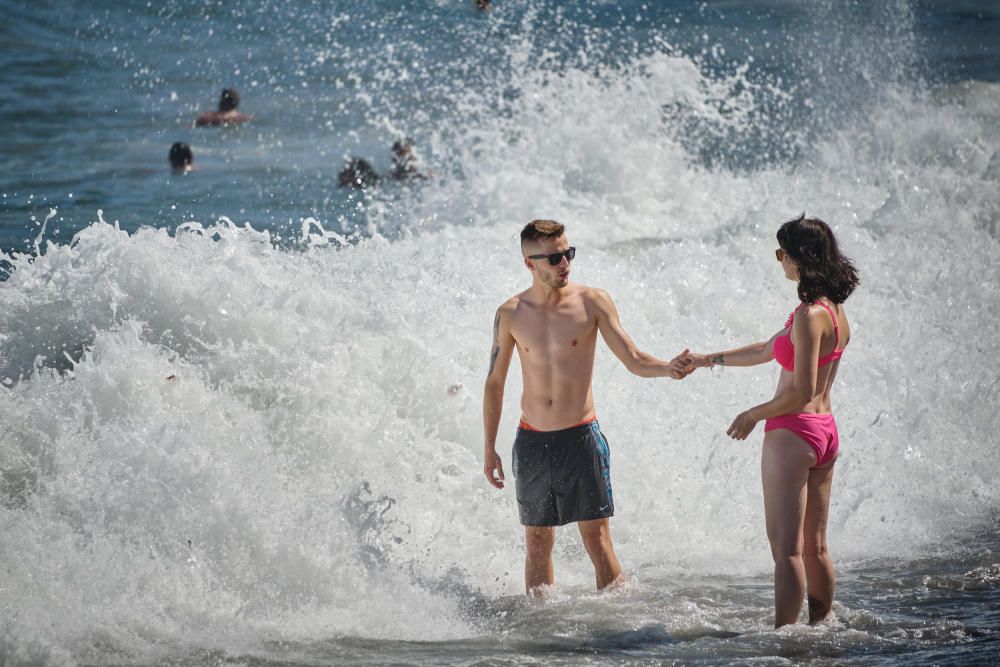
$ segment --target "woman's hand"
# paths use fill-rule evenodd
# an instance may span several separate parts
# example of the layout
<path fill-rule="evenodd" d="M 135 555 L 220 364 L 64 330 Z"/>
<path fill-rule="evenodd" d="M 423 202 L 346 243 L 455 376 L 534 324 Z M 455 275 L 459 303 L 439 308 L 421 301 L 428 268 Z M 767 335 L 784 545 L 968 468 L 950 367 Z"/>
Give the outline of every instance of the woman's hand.
<path fill-rule="evenodd" d="M 715 362 L 707 355 L 692 352 L 687 349 L 674 359 L 682 359 L 686 364 L 683 370 L 688 375 L 698 368 L 705 368 L 713 366 Z"/>
<path fill-rule="evenodd" d="M 753 430 L 759 420 L 752 416 L 751 411 L 749 410 L 741 413 L 735 418 L 727 431 L 727 435 L 736 440 L 744 440 Z"/>

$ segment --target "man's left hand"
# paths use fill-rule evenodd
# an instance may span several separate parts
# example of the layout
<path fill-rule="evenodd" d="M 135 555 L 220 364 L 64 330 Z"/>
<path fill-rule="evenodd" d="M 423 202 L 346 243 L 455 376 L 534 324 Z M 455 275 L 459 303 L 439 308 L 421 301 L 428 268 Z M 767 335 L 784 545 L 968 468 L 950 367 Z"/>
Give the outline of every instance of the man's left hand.
<path fill-rule="evenodd" d="M 679 354 L 670 361 L 668 374 L 672 379 L 679 380 L 683 379 L 693 372 L 695 368 L 692 364 L 689 350 L 685 349 L 682 353 Z"/>

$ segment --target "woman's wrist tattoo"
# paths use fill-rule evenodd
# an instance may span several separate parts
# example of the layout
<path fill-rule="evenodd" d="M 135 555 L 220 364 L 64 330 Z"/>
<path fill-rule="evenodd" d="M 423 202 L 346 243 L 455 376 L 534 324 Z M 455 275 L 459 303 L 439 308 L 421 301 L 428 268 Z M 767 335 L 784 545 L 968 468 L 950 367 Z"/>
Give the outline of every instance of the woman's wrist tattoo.
<path fill-rule="evenodd" d="M 724 365 L 724 355 L 720 353 L 709 358 L 709 360 L 712 365 Z"/>

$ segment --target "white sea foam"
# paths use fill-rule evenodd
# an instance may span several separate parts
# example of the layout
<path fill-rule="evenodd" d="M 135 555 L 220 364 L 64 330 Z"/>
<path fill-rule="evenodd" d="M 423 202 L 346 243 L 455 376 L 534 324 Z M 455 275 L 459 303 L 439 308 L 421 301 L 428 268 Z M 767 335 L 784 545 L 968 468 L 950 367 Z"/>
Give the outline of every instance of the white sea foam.
<path fill-rule="evenodd" d="M 779 329 L 796 296 L 772 259 L 776 225 L 803 210 L 828 220 L 862 272 L 863 286 L 847 305 L 854 331 L 833 398 L 843 440 L 831 511 L 830 540 L 837 560 L 921 554 L 985 522 L 1000 504 L 993 409 L 998 391 L 993 332 L 1000 319 L 997 219 L 997 87 L 986 86 L 928 95 L 888 90 L 882 111 L 803 148 L 802 160 L 745 173 L 702 167 L 658 118 L 663 104 L 680 99 L 710 115 L 721 95 L 737 110 L 754 107 L 754 89 L 706 79 L 683 57 L 654 53 L 623 72 L 526 72 L 512 116 L 468 127 L 457 155 L 464 179 L 436 178 L 392 209 L 407 221 L 402 239 L 370 238 L 345 247 L 319 223 L 302 224 L 304 250 L 276 250 L 267 233 L 227 222 L 184 225 L 175 236 L 148 227 L 131 236 L 100 221 L 33 260 L 24 257 L 0 291 L 0 468 L 3 472 L 0 520 L 4 596 L 20 601 L 18 616 L 4 619 L 0 638 L 26 655 L 57 661 L 66 647 L 106 644 L 147 656 L 174 643 L 234 650 L 259 639 L 336 636 L 434 640 L 476 634 L 463 604 L 520 592 L 522 552 L 512 485 L 497 493 L 482 480 L 480 402 L 494 308 L 529 281 L 516 252 L 516 231 L 535 216 L 563 219 L 579 252 L 573 278 L 605 287 L 617 301 L 626 328 L 643 349 L 668 358 L 686 346 L 707 351 L 761 339 Z M 618 554 L 637 576 L 755 574 L 769 568 L 759 489 L 760 429 L 744 444 L 724 438 L 733 415 L 771 396 L 776 367 L 700 372 L 683 383 L 632 378 L 602 347 L 594 383 L 600 419 L 612 445 Z M 592 574 L 572 530 L 564 530 L 557 553 L 559 578 L 570 587 L 589 587 Z M 512 441 L 520 386 L 516 362 L 508 386 L 500 443 Z M 718 122 L 744 123 L 739 112 Z"/>

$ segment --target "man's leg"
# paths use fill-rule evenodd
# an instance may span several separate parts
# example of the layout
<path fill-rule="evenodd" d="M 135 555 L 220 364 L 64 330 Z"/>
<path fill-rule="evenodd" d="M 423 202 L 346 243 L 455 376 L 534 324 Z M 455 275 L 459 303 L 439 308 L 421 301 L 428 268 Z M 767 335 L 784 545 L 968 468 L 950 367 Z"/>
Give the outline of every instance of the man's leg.
<path fill-rule="evenodd" d="M 597 519 L 577 522 L 583 542 L 595 568 L 596 584 L 599 590 L 606 588 L 620 578 L 622 571 L 613 547 L 611 538 L 609 520 L 608 518 Z"/>
<path fill-rule="evenodd" d="M 544 587 L 554 585 L 554 575 L 552 557 L 552 553 L 555 541 L 555 527 L 525 526 L 526 561 L 525 566 L 525 581 L 526 593 L 530 596 L 539 596 L 544 595 L 545 591 Z"/>

